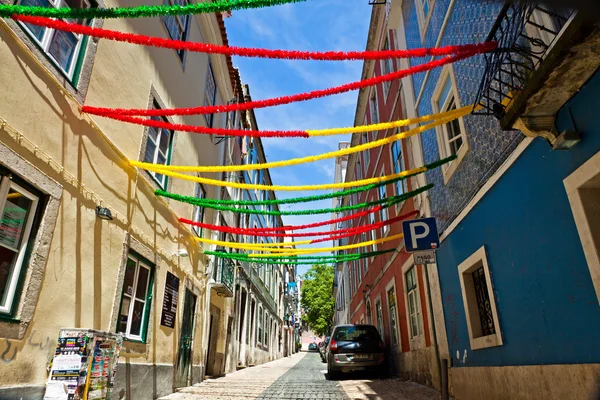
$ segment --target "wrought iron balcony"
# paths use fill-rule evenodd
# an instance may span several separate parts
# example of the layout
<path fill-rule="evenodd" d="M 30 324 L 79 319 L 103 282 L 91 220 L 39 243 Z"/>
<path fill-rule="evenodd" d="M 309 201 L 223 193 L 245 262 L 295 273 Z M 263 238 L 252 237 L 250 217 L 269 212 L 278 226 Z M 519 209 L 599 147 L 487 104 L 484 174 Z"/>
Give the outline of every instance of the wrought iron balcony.
<path fill-rule="evenodd" d="M 233 297 L 235 276 L 235 264 L 233 260 L 226 258 L 219 258 L 215 257 L 213 261 L 213 270 L 212 277 L 214 281 L 212 288 L 220 295 L 226 297 Z M 226 252 L 225 248 L 217 248 L 217 251 Z"/>
<path fill-rule="evenodd" d="M 488 36 L 486 41 L 497 41 L 498 49 L 485 55 L 485 70 L 476 98 L 474 114 L 493 115 L 499 119 L 503 129 L 510 129 L 521 104 L 536 88 L 547 73 L 543 70 L 544 64 L 557 42 L 562 36 L 568 24 L 575 14 L 573 10 L 559 10 L 543 5 L 516 1 L 505 4 Z"/>
<path fill-rule="evenodd" d="M 270 307 L 272 312 L 277 313 L 277 306 L 275 300 L 267 288 L 264 284 L 258 272 L 262 264 L 256 263 L 242 262 L 242 267 L 245 273 L 256 290 L 261 296 L 266 304 Z"/>

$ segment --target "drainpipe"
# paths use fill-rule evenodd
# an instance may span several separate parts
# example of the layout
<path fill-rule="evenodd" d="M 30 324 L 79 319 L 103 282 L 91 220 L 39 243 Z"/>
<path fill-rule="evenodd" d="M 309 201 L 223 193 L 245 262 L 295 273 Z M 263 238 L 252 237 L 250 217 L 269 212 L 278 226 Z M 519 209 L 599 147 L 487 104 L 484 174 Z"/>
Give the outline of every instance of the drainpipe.
<path fill-rule="evenodd" d="M 440 355 L 437 337 L 436 324 L 435 320 L 433 307 L 432 302 L 431 289 L 429 280 L 428 269 L 428 264 L 424 264 L 425 269 L 426 281 L 428 292 L 429 309 L 431 310 L 431 316 L 433 335 L 435 352 L 435 356 L 438 372 L 440 379 L 441 400 L 449 400 L 448 387 L 448 371 L 447 360 L 441 360 Z"/>

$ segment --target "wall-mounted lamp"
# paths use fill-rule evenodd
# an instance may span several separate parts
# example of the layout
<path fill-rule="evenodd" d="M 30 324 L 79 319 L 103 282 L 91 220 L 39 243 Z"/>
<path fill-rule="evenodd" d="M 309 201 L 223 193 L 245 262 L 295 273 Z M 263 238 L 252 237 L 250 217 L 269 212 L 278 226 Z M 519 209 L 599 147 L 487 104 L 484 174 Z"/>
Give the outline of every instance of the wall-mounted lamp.
<path fill-rule="evenodd" d="M 179 249 L 175 252 L 175 256 L 184 258 L 189 256 L 189 254 L 187 250 L 185 249 Z"/>
<path fill-rule="evenodd" d="M 98 206 L 96 209 L 96 214 L 98 218 L 105 220 L 112 220 L 113 218 L 110 210 L 109 209 L 104 207 Z"/>

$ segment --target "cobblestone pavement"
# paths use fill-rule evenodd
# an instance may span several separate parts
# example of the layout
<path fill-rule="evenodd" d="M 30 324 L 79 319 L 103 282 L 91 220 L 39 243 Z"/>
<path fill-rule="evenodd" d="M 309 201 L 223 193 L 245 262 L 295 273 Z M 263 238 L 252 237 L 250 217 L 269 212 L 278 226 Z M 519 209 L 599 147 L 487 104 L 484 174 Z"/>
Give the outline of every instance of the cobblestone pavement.
<path fill-rule="evenodd" d="M 214 379 L 208 379 L 196 386 L 185 388 L 176 393 L 166 396 L 161 400 L 273 400 L 321 399 L 342 400 L 425 400 L 439 399 L 439 394 L 433 390 L 417 384 L 392 378 L 383 380 L 373 379 L 363 375 L 350 375 L 338 381 L 329 381 L 325 379 L 326 365 L 320 361 L 319 353 L 301 353 L 290 357 L 246 369 L 229 374 L 225 377 Z"/>

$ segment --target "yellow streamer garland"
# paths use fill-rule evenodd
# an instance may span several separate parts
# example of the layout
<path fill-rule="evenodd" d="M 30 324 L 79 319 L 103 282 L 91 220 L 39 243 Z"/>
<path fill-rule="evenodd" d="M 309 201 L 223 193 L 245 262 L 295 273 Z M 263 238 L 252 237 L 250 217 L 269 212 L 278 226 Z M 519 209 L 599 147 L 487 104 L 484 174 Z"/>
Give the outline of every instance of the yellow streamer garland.
<path fill-rule="evenodd" d="M 255 245 L 253 244 L 244 244 L 214 240 L 197 237 L 196 241 L 209 244 L 243 250 L 260 251 L 283 252 L 285 253 L 267 254 L 262 253 L 248 254 L 250 258 L 287 257 L 303 254 L 311 254 L 332 251 L 350 249 L 364 247 L 376 244 L 383 243 L 404 237 L 402 233 L 388 237 L 349 245 L 325 248 L 299 249 L 294 250 L 288 249 L 278 249 L 265 247 L 263 248 L 250 247 Z"/>
<path fill-rule="evenodd" d="M 410 120 L 405 120 L 409 124 L 418 123 L 420 119 L 432 119 L 434 122 L 395 135 L 357 146 L 313 156 L 304 157 L 287 160 L 256 164 L 235 165 L 223 166 L 186 166 L 160 165 L 130 160 L 131 165 L 140 168 L 183 179 L 220 186 L 227 186 L 236 188 L 260 189 L 255 185 L 248 184 L 248 187 L 236 186 L 241 185 L 234 182 L 222 182 L 218 185 L 214 183 L 218 181 L 204 179 L 204 181 L 194 180 L 195 177 L 188 177 L 185 175 L 176 175 L 171 171 L 188 172 L 226 172 L 255 170 L 296 165 L 326 159 L 334 158 L 345 155 L 355 153 L 388 144 L 398 140 L 418 134 L 435 127 L 452 121 L 468 114 L 472 111 L 473 106 L 466 106 L 459 109 L 443 113 L 430 115 Z M 394 121 L 390 123 L 375 124 L 374 126 L 385 125 L 394 124 Z M 304 189 L 278 189 L 281 190 L 306 190 Z M 358 129 L 364 129 L 368 131 L 365 127 L 356 127 Z M 271 188 L 267 186 L 267 191 Z"/>

